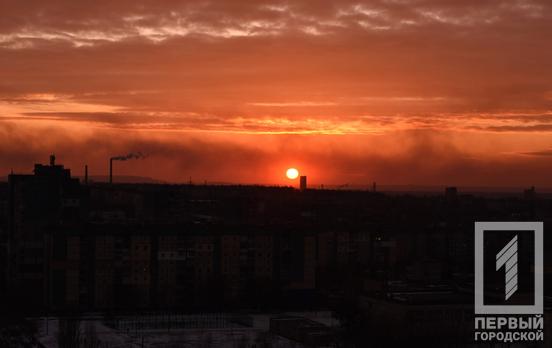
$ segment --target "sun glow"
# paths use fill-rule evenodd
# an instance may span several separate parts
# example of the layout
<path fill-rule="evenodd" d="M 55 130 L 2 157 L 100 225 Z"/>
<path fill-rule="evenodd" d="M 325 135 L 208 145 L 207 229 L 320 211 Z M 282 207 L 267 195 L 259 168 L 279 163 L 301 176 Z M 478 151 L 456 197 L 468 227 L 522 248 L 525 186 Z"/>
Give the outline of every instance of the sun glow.
<path fill-rule="evenodd" d="M 286 172 L 286 175 L 288 179 L 296 179 L 299 175 L 299 173 L 297 169 L 293 168 L 288 168 Z"/>

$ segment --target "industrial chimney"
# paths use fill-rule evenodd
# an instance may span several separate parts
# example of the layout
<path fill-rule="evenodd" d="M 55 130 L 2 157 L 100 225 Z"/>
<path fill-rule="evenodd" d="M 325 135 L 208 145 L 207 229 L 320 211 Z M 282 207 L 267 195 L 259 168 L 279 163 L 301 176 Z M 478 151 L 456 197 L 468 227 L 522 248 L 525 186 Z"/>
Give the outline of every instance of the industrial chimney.
<path fill-rule="evenodd" d="M 134 153 L 129 153 L 125 155 L 118 156 L 112 157 L 110 158 L 109 167 L 109 183 L 112 184 L 113 182 L 113 161 L 126 161 L 132 159 L 142 159 L 146 157 L 145 155 L 140 152 L 136 152 Z"/>
<path fill-rule="evenodd" d="M 56 158 L 54 154 L 51 154 L 50 157 L 50 166 L 55 166 L 55 160 Z"/>
<path fill-rule="evenodd" d="M 84 182 L 86 186 L 88 183 L 88 165 L 85 165 Z"/>

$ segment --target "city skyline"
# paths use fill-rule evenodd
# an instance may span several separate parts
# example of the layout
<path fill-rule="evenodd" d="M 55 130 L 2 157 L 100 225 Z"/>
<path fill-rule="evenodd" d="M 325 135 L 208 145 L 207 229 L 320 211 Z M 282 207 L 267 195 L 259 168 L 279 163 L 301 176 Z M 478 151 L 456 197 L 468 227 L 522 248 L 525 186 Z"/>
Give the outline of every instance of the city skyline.
<path fill-rule="evenodd" d="M 145 153 L 146 158 L 116 164 L 116 175 L 143 176 L 169 182 L 197 181 L 289 185 L 285 172 L 292 166 L 309 177 L 309 184 L 400 185 L 550 187 L 552 112 L 552 51 L 548 42 L 552 30 L 551 5 L 544 1 L 477 2 L 473 1 L 387 1 L 355 2 L 298 1 L 292 2 L 270 1 L 252 4 L 245 1 L 179 3 L 147 1 L 98 2 L 77 5 L 63 0 L 52 2 L 3 2 L 0 7 L 5 19 L 0 25 L 0 173 L 27 173 L 52 152 L 77 176 L 83 175 L 84 165 L 89 165 L 91 175 L 108 175 L 109 158 L 134 152 Z"/>
<path fill-rule="evenodd" d="M 0 347 L 85 348 L 142 347 L 298 348 L 315 347 L 481 347 L 501 345 L 549 347 L 552 340 L 552 237 L 552 1 L 542 0 L 115 0 L 78 1 L 0 0 L 0 343 Z"/>

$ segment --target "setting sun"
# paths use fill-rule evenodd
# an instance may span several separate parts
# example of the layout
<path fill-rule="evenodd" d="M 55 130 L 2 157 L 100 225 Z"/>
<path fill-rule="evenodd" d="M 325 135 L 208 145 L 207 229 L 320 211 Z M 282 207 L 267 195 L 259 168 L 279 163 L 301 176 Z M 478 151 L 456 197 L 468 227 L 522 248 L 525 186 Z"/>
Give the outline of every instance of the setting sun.
<path fill-rule="evenodd" d="M 299 175 L 299 173 L 297 169 L 293 168 L 289 168 L 286 173 L 287 178 L 290 179 L 296 179 Z"/>

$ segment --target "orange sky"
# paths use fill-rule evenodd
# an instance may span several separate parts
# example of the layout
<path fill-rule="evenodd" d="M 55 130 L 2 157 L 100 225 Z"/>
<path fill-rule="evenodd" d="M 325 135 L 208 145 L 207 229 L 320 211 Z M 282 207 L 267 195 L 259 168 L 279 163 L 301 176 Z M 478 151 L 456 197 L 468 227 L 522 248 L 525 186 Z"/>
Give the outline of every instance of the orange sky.
<path fill-rule="evenodd" d="M 552 186 L 552 3 L 545 1 L 416 0 L 342 1 L 197 1 L 191 2 L 146 0 L 76 2 L 71 0 L 27 1 L 0 1 L 0 153 L 0 173 L 31 171 L 34 162 L 45 162 L 51 151 L 78 176 L 86 162 L 92 174 L 106 174 L 109 157 L 139 150 L 148 158 L 117 164 L 117 174 L 148 176 L 167 181 L 205 181 L 286 184 L 285 169 L 294 165 L 315 184 L 395 184 L 495 186 Z"/>

